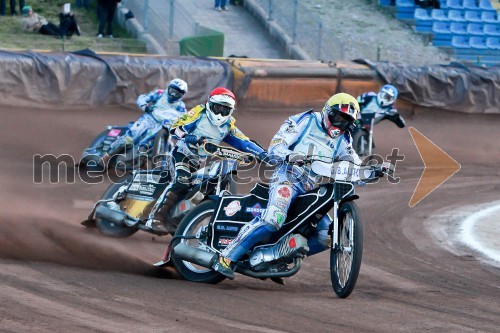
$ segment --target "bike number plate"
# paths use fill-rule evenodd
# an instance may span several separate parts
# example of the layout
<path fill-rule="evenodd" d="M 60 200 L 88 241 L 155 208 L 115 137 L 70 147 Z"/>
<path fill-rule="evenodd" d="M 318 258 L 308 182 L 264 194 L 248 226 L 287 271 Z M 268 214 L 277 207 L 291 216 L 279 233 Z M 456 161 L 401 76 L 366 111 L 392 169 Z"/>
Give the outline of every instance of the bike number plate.
<path fill-rule="evenodd" d="M 117 137 L 121 134 L 122 130 L 120 129 L 111 129 L 108 133 L 107 137 Z"/>

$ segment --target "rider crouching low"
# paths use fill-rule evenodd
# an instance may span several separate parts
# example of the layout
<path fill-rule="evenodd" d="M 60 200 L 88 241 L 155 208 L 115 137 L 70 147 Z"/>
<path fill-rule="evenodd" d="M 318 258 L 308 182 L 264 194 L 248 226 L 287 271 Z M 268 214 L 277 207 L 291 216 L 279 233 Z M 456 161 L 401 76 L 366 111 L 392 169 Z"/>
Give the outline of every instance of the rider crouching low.
<path fill-rule="evenodd" d="M 281 127 L 270 143 L 269 153 L 272 158 L 286 163 L 279 163 L 270 182 L 268 206 L 264 212 L 242 228 L 236 238 L 223 250 L 219 260 L 215 262 L 213 269 L 233 280 L 235 263 L 256 244 L 267 240 L 273 233 L 280 229 L 287 217 L 288 209 L 296 197 L 318 186 L 319 179 L 303 162 L 309 158 L 323 159 L 327 162 L 333 162 L 345 160 L 350 161 L 359 166 L 361 162 L 351 145 L 351 137 L 349 133 L 359 115 L 359 106 L 357 100 L 352 96 L 345 93 L 340 93 L 332 96 L 327 102 L 321 112 L 308 111 L 288 118 Z M 316 234 L 307 242 L 310 249 L 308 256 L 328 249 L 328 231 L 330 220 L 326 214 L 318 224 Z"/>
<path fill-rule="evenodd" d="M 405 128 L 405 121 L 397 111 L 394 106 L 398 96 L 398 90 L 393 85 L 387 84 L 382 87 L 378 93 L 372 92 L 367 92 L 360 95 L 357 99 L 360 109 L 360 117 L 370 114 L 373 114 L 375 124 L 379 123 L 384 118 L 388 119 L 396 124 L 400 128 Z"/>
<path fill-rule="evenodd" d="M 118 151 L 125 145 L 136 144 L 140 145 L 144 142 L 148 141 L 149 136 L 140 142 L 134 142 L 148 130 L 153 136 L 164 127 L 170 128 L 177 119 L 185 114 L 187 110 L 182 98 L 188 92 L 188 85 L 184 80 L 177 78 L 170 81 L 169 84 L 165 90 L 161 89 L 154 90 L 146 94 L 143 94 L 138 97 L 136 103 L 141 110 L 145 113 L 130 127 L 125 136 L 118 139 L 111 144 L 107 154 L 102 157 L 105 165 L 110 157 Z"/>
<path fill-rule="evenodd" d="M 167 214 L 180 197 L 189 191 L 193 172 L 200 168 L 200 158 L 207 157 L 200 145 L 203 141 L 219 144 L 223 141 L 239 150 L 253 154 L 261 159 L 266 155 L 265 151 L 242 133 L 235 125 L 235 120 L 232 116 L 236 103 L 236 99 L 233 93 L 226 88 L 218 87 L 211 91 L 205 105 L 198 105 L 189 111 L 173 125 L 170 131 L 173 138 L 178 140 L 172 152 L 172 157 L 175 164 L 175 175 L 173 181 L 160 196 L 150 214 L 145 226 L 155 233 L 167 233 L 171 231 L 165 222 Z"/>

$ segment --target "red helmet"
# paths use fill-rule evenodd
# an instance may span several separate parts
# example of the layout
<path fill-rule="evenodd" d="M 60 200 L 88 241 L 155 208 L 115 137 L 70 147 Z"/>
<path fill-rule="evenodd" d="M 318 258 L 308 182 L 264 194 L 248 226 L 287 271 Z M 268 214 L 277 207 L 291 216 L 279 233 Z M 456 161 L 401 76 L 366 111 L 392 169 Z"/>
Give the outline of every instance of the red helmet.
<path fill-rule="evenodd" d="M 226 122 L 233 112 L 236 104 L 236 99 L 233 93 L 229 90 L 222 87 L 218 87 L 210 92 L 208 100 L 206 104 L 207 115 L 212 124 L 219 126 Z"/>

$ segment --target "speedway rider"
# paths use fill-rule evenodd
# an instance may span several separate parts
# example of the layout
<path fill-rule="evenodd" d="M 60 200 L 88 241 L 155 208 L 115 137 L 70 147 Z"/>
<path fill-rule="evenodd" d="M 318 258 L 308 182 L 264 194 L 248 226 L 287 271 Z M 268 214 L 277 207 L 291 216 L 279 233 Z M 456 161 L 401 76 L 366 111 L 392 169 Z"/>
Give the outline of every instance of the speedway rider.
<path fill-rule="evenodd" d="M 137 99 L 136 103 L 144 113 L 128 130 L 126 135 L 113 142 L 110 147 L 107 156 L 102 158 L 107 161 L 110 155 L 114 154 L 118 149 L 127 144 L 141 144 L 147 141 L 163 127 L 170 128 L 175 121 L 186 113 L 186 108 L 182 98 L 188 91 L 188 85 L 184 80 L 177 78 L 170 81 L 166 90 L 158 89 L 145 94 L 140 95 Z M 139 142 L 135 141 L 143 135 L 147 130 L 151 134 Z"/>
<path fill-rule="evenodd" d="M 262 159 L 266 155 L 265 151 L 242 133 L 235 125 L 235 120 L 232 114 L 235 108 L 236 99 L 233 93 L 226 88 L 218 87 L 211 91 L 205 104 L 198 105 L 189 111 L 173 125 L 170 131 L 173 138 L 178 140 L 172 152 L 172 157 L 175 164 L 175 176 L 173 181 L 160 196 L 150 214 L 145 226 L 155 233 L 166 233 L 170 231 L 165 223 L 167 213 L 177 201 L 179 197 L 189 191 L 192 173 L 200 168 L 200 158 L 206 157 L 206 153 L 200 145 L 203 141 L 219 144 L 223 141 L 242 151 L 251 153 Z"/>
<path fill-rule="evenodd" d="M 318 186 L 319 177 L 313 172 L 307 168 L 304 162 L 310 156 L 330 163 L 347 160 L 358 166 L 361 162 L 351 145 L 351 138 L 349 131 L 354 125 L 359 113 L 359 105 L 355 98 L 345 93 L 340 93 L 332 96 L 327 102 L 321 112 L 308 111 L 288 118 L 281 127 L 270 143 L 269 152 L 271 158 L 280 160 L 285 162 L 278 164 L 270 182 L 268 206 L 264 212 L 242 228 L 236 238 L 223 250 L 222 254 L 214 264 L 213 269 L 231 279 L 234 278 L 235 263 L 257 243 L 264 241 L 281 227 L 286 220 L 288 210 L 292 202 L 297 196 Z M 318 224 L 316 235 L 307 241 L 310 249 L 308 256 L 328 249 L 328 231 L 330 220 L 326 214 Z"/>
<path fill-rule="evenodd" d="M 397 111 L 393 106 L 398 96 L 398 90 L 393 85 L 387 84 L 382 87 L 378 93 L 372 92 L 364 93 L 357 98 L 360 108 L 360 118 L 364 115 L 374 114 L 374 125 L 381 121 L 384 117 L 394 122 L 397 126 L 401 128 L 405 127 L 405 121 L 397 112 Z"/>

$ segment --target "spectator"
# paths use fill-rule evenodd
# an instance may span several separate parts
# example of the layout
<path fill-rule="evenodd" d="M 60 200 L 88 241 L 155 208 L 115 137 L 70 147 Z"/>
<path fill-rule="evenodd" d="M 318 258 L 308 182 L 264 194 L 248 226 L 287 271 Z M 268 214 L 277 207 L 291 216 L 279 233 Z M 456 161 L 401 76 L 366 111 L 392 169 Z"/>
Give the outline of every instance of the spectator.
<path fill-rule="evenodd" d="M 59 13 L 59 19 L 60 23 L 59 26 L 64 35 L 68 37 L 70 37 L 75 33 L 79 36 L 81 35 L 80 30 L 73 12 L 70 11 L 70 4 L 68 3 L 64 5 L 63 4 L 63 9 L 61 13 Z"/>
<path fill-rule="evenodd" d="M 90 0 L 76 0 L 76 7 L 79 8 L 84 7 L 87 11 L 89 8 L 90 4 Z"/>
<path fill-rule="evenodd" d="M 32 8 L 29 6 L 24 6 L 22 10 L 22 14 L 23 18 L 21 20 L 21 26 L 24 31 L 31 32 L 38 32 L 45 35 L 57 36 L 62 37 L 64 34 L 58 26 L 52 23 L 47 21 L 44 17 L 33 12 Z"/>
<path fill-rule="evenodd" d="M 15 9 L 16 3 L 16 1 L 14 0 L 9 0 L 11 15 L 13 16 L 18 14 Z M 6 0 L 0 0 L 0 16 L 5 16 L 6 6 Z M 24 0 L 20 0 L 19 3 L 21 13 L 24 6 Z"/>
<path fill-rule="evenodd" d="M 113 22 L 117 6 L 117 3 L 121 2 L 121 0 L 98 0 L 98 6 L 97 10 L 99 22 L 98 33 L 98 38 L 103 38 L 106 30 L 106 34 L 109 38 L 113 38 L 113 34 L 112 30 Z"/>
<path fill-rule="evenodd" d="M 224 10 L 226 11 L 229 9 L 226 6 L 226 0 L 215 0 L 214 9 L 218 11 Z"/>

